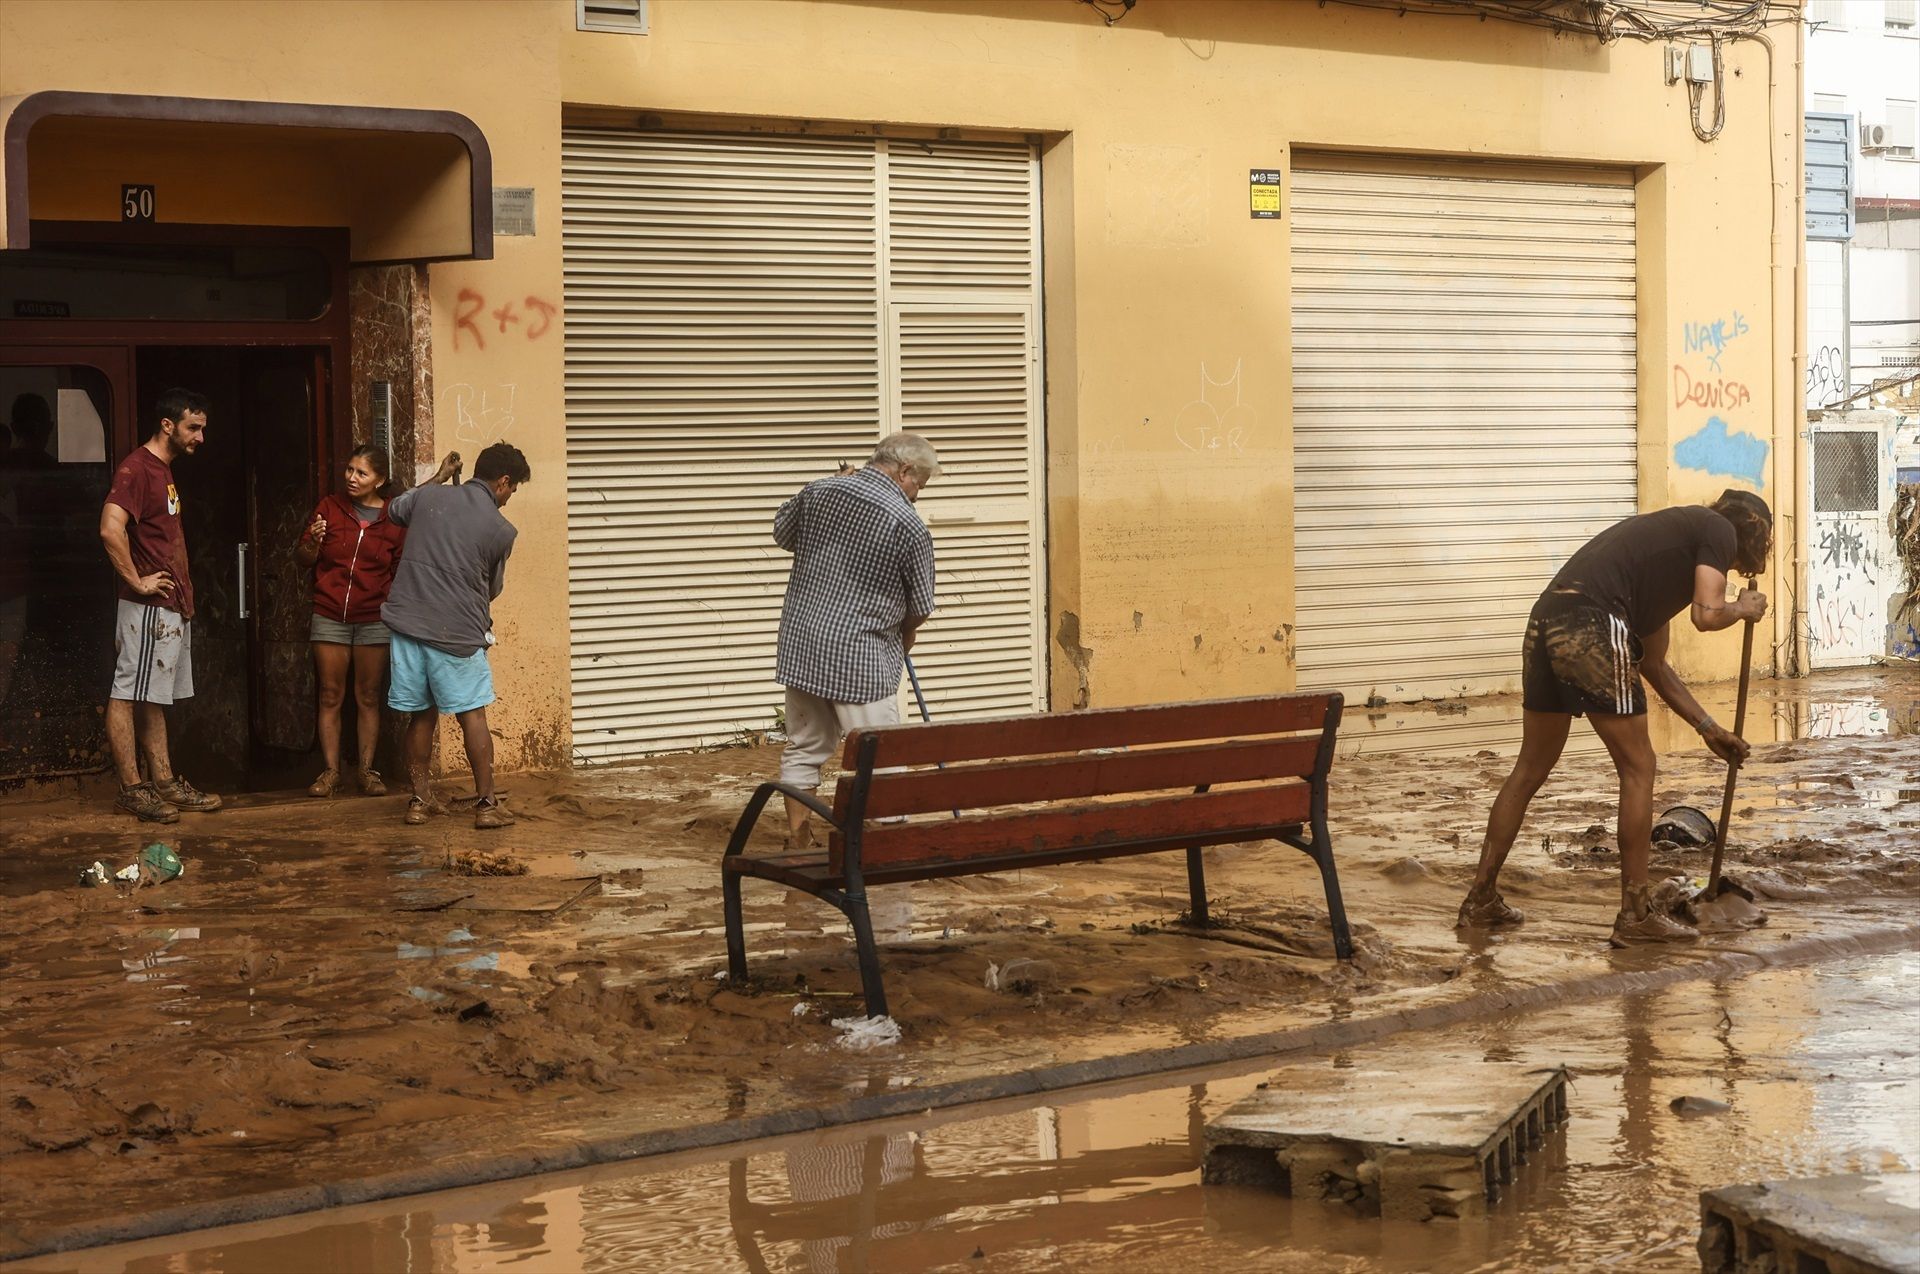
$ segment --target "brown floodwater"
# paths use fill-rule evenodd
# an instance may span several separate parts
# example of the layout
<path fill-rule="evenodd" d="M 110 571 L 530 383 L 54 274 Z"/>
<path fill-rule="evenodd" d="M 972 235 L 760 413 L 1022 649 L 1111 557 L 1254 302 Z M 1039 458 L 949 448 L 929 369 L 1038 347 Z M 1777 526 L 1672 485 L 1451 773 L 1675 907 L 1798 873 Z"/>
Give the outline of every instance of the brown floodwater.
<path fill-rule="evenodd" d="M 1570 1116 L 1484 1221 L 1383 1222 L 1340 1207 L 1199 1182 L 1204 1126 L 1282 1062 L 1170 1077 L 1037 1105 L 1010 1103 L 759 1144 L 744 1158 L 715 1155 L 529 1179 L 39 1260 L 16 1267 L 40 1271 L 576 1271 L 671 1270 L 831 1271 L 1092 1269 L 1437 1272 L 1512 1270 L 1695 1271 L 1699 1191 L 1736 1182 L 1844 1172 L 1913 1171 L 1920 1154 L 1920 953 L 1901 953 L 1687 984 L 1608 1001 L 1399 1037 L 1324 1057 L 1283 1059 L 1292 1074 L 1318 1070 L 1388 1103 L 1419 1101 L 1452 1063 L 1499 1063 L 1523 1070 L 1566 1063 L 1575 1072 Z M 1689 1095 L 1727 1104 L 1724 1113 L 1683 1117 L 1669 1103 Z"/>

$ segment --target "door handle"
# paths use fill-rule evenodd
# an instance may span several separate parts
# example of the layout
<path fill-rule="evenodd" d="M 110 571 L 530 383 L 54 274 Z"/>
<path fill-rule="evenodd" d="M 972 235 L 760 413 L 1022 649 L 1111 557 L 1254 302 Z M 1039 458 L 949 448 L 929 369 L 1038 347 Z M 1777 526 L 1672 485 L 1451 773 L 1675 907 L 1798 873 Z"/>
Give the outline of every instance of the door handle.
<path fill-rule="evenodd" d="M 237 545 L 238 595 L 238 618 L 243 619 L 250 618 L 247 590 L 248 543 L 242 542 Z"/>

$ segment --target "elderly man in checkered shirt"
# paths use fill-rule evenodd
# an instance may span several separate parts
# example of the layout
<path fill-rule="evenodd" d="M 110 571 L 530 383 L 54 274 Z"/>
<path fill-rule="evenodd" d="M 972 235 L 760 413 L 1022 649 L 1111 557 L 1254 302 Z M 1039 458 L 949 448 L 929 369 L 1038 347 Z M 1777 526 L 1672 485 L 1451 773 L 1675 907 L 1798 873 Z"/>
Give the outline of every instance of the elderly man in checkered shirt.
<path fill-rule="evenodd" d="M 786 688 L 785 723 L 789 741 L 782 755 L 780 781 L 803 791 L 816 789 L 825 763 L 848 731 L 899 722 L 898 694 L 905 656 L 936 601 L 932 536 L 912 506 L 923 487 L 941 472 L 936 451 L 922 436 L 898 432 L 882 440 L 865 466 L 810 483 L 781 507 L 774 519 L 774 541 L 794 555 L 779 629 L 776 680 Z M 789 849 L 804 849 L 814 844 L 806 807 L 788 796 Z"/>

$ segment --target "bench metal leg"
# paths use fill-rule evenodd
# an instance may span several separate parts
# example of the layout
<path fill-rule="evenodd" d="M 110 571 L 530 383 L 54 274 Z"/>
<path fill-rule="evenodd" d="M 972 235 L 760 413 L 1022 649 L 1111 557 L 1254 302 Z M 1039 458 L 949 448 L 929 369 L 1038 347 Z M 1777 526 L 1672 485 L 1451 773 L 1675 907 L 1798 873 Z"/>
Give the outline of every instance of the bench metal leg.
<path fill-rule="evenodd" d="M 854 931 L 866 1010 L 869 1017 L 885 1017 L 888 1013 L 879 959 L 866 899 L 863 895 L 858 897 L 848 897 L 842 905 Z"/>
<path fill-rule="evenodd" d="M 1198 847 L 1189 847 L 1186 851 L 1190 898 L 1189 919 L 1194 926 L 1206 926 L 1209 922 L 1208 902 L 1204 874 L 1203 850 Z"/>
<path fill-rule="evenodd" d="M 740 986 L 747 981 L 748 973 L 744 942 L 742 899 L 742 877 L 736 873 L 723 871 L 723 907 L 726 935 L 729 982 Z"/>
<path fill-rule="evenodd" d="M 1352 940 L 1336 872 L 1332 848 L 1324 832 L 1317 832 L 1314 839 L 1313 857 L 1321 872 L 1337 958 L 1343 961 L 1351 961 L 1353 954 Z"/>

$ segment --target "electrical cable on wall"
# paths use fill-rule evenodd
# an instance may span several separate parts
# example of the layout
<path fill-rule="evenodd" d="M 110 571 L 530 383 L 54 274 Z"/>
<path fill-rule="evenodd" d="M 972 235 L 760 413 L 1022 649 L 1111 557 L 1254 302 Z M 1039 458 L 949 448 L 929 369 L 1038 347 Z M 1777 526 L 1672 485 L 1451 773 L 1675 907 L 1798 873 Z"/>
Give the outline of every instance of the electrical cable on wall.
<path fill-rule="evenodd" d="M 1688 85 L 1689 105 L 1689 120 L 1696 135 L 1702 142 L 1712 142 L 1724 128 L 1726 111 L 1726 89 L 1724 78 L 1720 35 L 1710 34 L 1712 69 L 1712 80 L 1715 102 L 1713 124 L 1704 128 L 1699 118 L 1706 85 L 1689 81 Z"/>
<path fill-rule="evenodd" d="M 1111 27 L 1128 15 L 1138 0 L 1080 0 L 1080 2 L 1095 10 L 1103 19 L 1106 26 Z"/>
<path fill-rule="evenodd" d="M 1594 37 L 1604 44 L 1623 38 L 1654 41 L 1701 37 L 1737 38 L 1758 33 L 1768 26 L 1799 22 L 1799 9 L 1776 0 L 1697 0 L 1697 13 L 1675 14 L 1671 8 L 1628 0 L 1318 0 L 1322 7 L 1332 4 L 1394 12 L 1504 20 Z"/>

